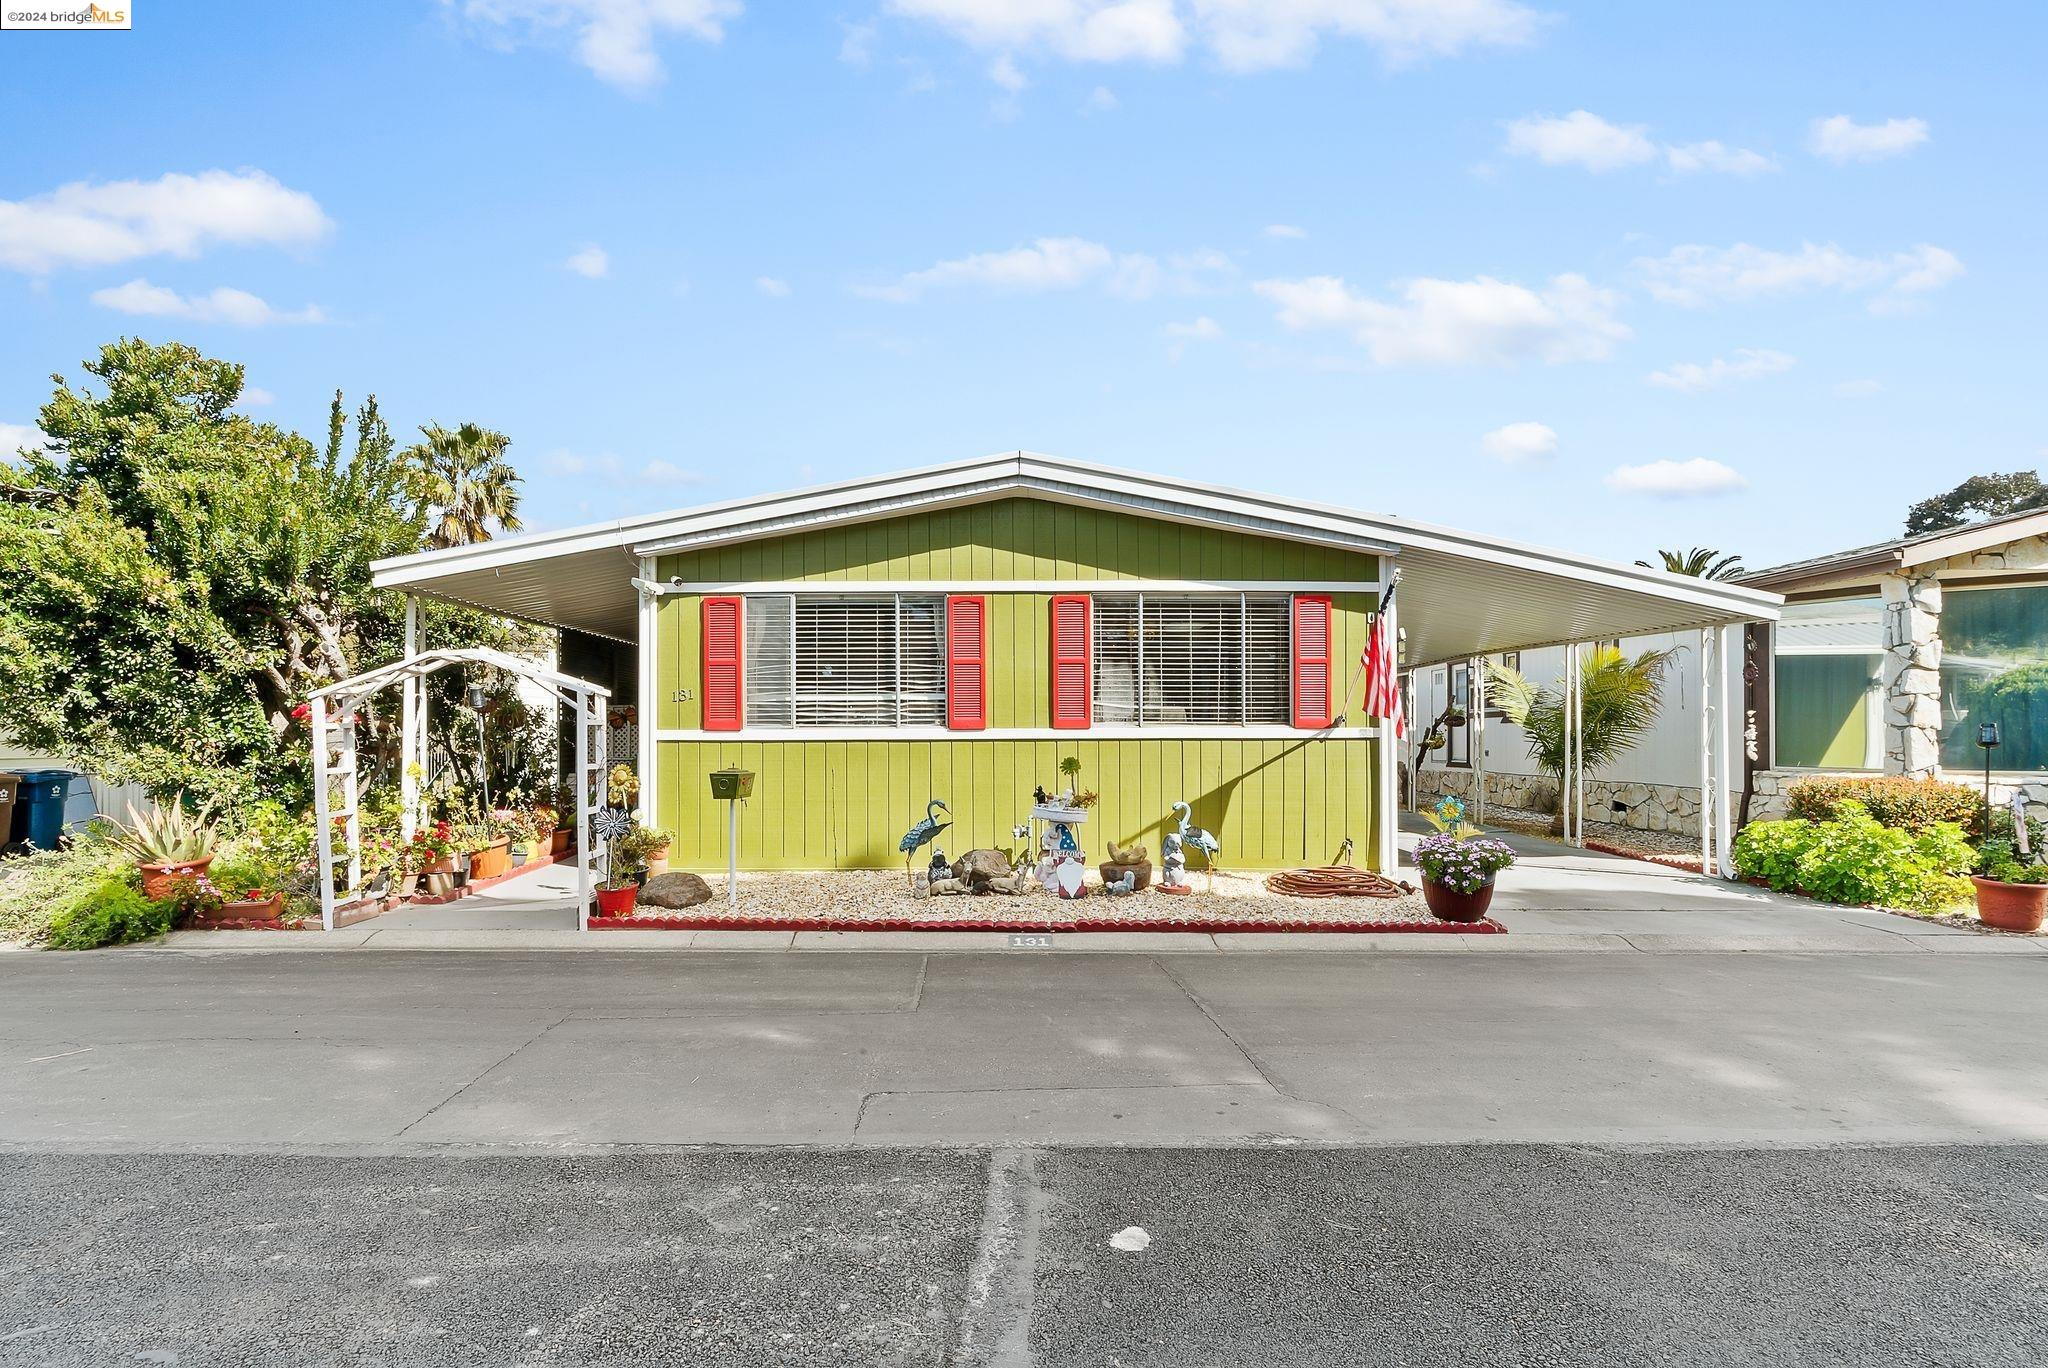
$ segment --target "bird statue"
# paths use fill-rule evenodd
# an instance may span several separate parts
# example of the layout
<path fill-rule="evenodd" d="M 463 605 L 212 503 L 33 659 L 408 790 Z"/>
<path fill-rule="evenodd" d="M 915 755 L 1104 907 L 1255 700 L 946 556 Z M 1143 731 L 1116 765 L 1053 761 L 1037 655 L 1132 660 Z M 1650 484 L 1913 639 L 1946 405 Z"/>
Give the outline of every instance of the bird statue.
<path fill-rule="evenodd" d="M 1212 876 L 1215 856 L 1220 852 L 1220 843 L 1215 836 L 1200 827 L 1191 825 L 1191 808 L 1186 802 L 1176 802 L 1172 806 L 1174 812 L 1178 815 L 1177 832 L 1184 846 L 1200 850 L 1204 856 L 1205 867 Z"/>
<path fill-rule="evenodd" d="M 921 847 L 935 839 L 951 822 L 938 822 L 936 813 L 943 812 L 950 814 L 950 809 L 943 801 L 933 798 L 928 803 L 926 817 L 905 833 L 899 842 L 899 850 L 906 855 L 906 874 L 911 886 L 915 887 L 914 876 L 910 874 L 912 858 Z"/>

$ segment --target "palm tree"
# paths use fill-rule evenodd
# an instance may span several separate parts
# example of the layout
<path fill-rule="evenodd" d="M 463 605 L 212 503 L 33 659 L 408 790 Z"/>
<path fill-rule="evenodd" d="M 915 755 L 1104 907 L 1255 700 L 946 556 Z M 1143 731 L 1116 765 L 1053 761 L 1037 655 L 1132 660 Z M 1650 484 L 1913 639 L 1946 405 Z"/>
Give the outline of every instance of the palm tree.
<path fill-rule="evenodd" d="M 1631 659 L 1615 646 L 1600 646 L 1586 653 L 1581 662 L 1582 724 L 1578 749 L 1585 771 L 1590 774 L 1613 763 L 1645 735 L 1660 713 L 1662 674 L 1674 654 L 1672 650 L 1648 650 Z M 1565 753 L 1564 702 L 1561 687 L 1539 689 L 1515 669 L 1488 663 L 1489 700 L 1524 731 L 1529 753 L 1541 770 L 1555 779 L 1562 795 Z M 1551 831 L 1559 835 L 1564 827 L 1562 800 Z"/>
<path fill-rule="evenodd" d="M 1705 548 L 1693 548 L 1688 551 L 1659 550 L 1662 568 L 1670 573 L 1712 580 L 1730 580 L 1747 572 L 1739 555 L 1723 555 L 1716 550 Z M 1638 559 L 1635 563 L 1646 568 L 1661 568 L 1647 561 Z"/>
<path fill-rule="evenodd" d="M 520 531 L 518 475 L 505 456 L 510 438 L 469 422 L 452 431 L 433 423 L 422 427 L 423 440 L 402 453 L 416 471 L 419 503 L 438 517 L 427 539 L 430 546 L 439 548 L 491 540 L 493 523 L 502 532 Z"/>

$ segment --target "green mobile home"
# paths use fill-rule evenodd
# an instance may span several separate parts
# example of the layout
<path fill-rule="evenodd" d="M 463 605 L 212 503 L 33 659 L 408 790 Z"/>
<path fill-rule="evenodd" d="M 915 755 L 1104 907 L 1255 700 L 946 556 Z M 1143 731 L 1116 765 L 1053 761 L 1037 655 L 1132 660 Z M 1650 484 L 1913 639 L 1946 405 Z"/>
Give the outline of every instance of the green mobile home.
<path fill-rule="evenodd" d="M 561 668 L 605 683 L 632 714 L 630 744 L 652 820 L 677 834 L 682 863 L 723 863 L 726 809 L 711 798 L 706 774 L 730 766 L 754 771 L 757 789 L 741 824 L 743 868 L 900 867 L 898 839 L 936 797 L 953 810 L 947 850 L 1010 845 L 1039 788 L 1062 789 L 1061 760 L 1079 760 L 1078 786 L 1099 796 L 1087 840 L 1157 843 L 1178 800 L 1221 841 L 1223 865 L 1251 870 L 1336 862 L 1349 840 L 1358 864 L 1390 866 L 1401 742 L 1362 710 L 1357 663 L 1394 572 L 1402 586 L 1387 612 L 1410 665 L 1553 641 L 1746 619 L 1767 611 L 1768 595 L 1484 539 L 1397 519 L 1021 453 L 406 558 L 379 566 L 379 584 L 496 610 L 577 633 Z"/>

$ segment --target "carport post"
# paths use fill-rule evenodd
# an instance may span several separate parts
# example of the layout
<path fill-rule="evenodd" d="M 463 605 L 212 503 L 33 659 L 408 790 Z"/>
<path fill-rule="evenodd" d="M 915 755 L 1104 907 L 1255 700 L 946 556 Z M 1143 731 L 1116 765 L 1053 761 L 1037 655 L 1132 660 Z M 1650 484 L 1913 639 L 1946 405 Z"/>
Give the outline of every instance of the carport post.
<path fill-rule="evenodd" d="M 1378 825 L 1378 873 L 1393 878 L 1399 865 L 1397 834 L 1401 807 L 1396 761 L 1400 742 L 1389 719 L 1383 717 L 1376 720 L 1378 766 L 1374 800 Z M 1398 604 L 1392 595 L 1386 597 L 1380 610 L 1384 615 L 1383 640 L 1395 654 L 1397 688 L 1399 648 Z"/>
<path fill-rule="evenodd" d="M 1726 681 L 1727 662 L 1740 657 L 1739 625 L 1730 623 L 1718 628 L 1720 639 L 1716 655 L 1716 670 L 1720 675 L 1722 702 L 1716 713 L 1717 723 L 1715 779 L 1716 793 L 1714 834 L 1716 868 L 1723 879 L 1735 878 L 1731 855 L 1732 831 L 1730 792 L 1737 737 L 1736 729 L 1737 709 L 1729 705 L 1733 695 Z"/>
<path fill-rule="evenodd" d="M 1472 681 L 1472 711 L 1468 721 L 1470 746 L 1475 769 L 1474 824 L 1485 825 L 1487 774 L 1485 743 L 1485 724 L 1487 701 L 1486 656 L 1473 657 L 1470 668 Z"/>
<path fill-rule="evenodd" d="M 401 678 L 401 835 L 409 842 L 417 831 L 420 787 L 415 771 L 421 762 L 421 748 L 419 744 L 420 699 L 424 689 L 423 681 L 409 671 Z M 417 596 L 407 595 L 405 599 L 403 650 L 405 660 L 410 661 L 418 654 L 420 616 Z"/>
<path fill-rule="evenodd" d="M 1716 872 L 1717 795 L 1715 791 L 1716 768 L 1713 757 L 1717 732 L 1715 722 L 1718 639 L 1715 628 L 1703 628 L 1698 635 L 1700 674 L 1699 763 L 1700 793 L 1699 808 L 1700 868 L 1703 875 Z"/>

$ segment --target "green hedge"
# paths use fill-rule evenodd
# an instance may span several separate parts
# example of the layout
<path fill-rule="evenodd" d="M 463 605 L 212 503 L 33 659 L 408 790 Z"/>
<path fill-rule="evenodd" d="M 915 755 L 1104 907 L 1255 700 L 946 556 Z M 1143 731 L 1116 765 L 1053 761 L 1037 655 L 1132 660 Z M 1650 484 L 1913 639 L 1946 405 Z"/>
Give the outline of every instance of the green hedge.
<path fill-rule="evenodd" d="M 1848 905 L 1877 905 L 1921 912 L 1937 912 L 1969 898 L 1972 888 L 1964 876 L 1976 862 L 1976 854 L 1959 823 L 1934 822 L 1918 832 L 1880 823 L 1855 799 L 1843 799 L 1833 820 L 1811 821 L 1802 818 L 1752 823 L 1737 836 L 1732 853 L 1738 872 L 1780 891 Z"/>
<path fill-rule="evenodd" d="M 167 934 L 172 929 L 176 908 L 169 902 L 148 901 L 131 883 L 129 875 L 111 872 L 96 882 L 80 887 L 51 917 L 47 942 L 50 949 L 83 950 L 147 940 Z"/>
<path fill-rule="evenodd" d="M 1881 826 L 1920 833 L 1939 823 L 1955 823 L 1974 839 L 1984 835 L 1985 805 L 1981 792 L 1965 784 L 1929 779 L 1913 779 L 1902 776 L 1823 776 L 1801 778 L 1789 786 L 1787 793 L 1789 816 L 1811 822 L 1838 821 L 1845 803 L 1856 802 Z"/>

